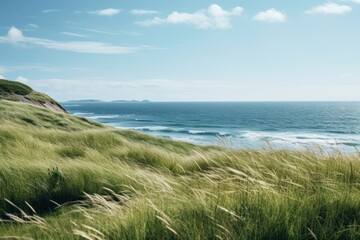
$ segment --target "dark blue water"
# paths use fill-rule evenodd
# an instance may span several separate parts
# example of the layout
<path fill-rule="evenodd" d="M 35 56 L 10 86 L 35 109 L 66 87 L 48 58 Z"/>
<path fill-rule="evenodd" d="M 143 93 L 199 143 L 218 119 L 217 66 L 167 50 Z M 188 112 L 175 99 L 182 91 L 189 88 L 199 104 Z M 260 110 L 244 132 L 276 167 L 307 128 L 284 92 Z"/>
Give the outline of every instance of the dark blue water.
<path fill-rule="evenodd" d="M 344 151 L 354 152 L 356 147 L 360 147 L 360 102 L 258 102 L 176 103 L 95 103 L 73 102 L 64 104 L 65 108 L 72 114 L 86 117 L 118 128 L 131 129 L 162 137 L 202 144 L 218 144 L 220 140 L 237 147 L 256 148 L 263 147 L 265 138 L 276 148 L 300 148 L 317 145 L 327 148 L 337 148 Z"/>

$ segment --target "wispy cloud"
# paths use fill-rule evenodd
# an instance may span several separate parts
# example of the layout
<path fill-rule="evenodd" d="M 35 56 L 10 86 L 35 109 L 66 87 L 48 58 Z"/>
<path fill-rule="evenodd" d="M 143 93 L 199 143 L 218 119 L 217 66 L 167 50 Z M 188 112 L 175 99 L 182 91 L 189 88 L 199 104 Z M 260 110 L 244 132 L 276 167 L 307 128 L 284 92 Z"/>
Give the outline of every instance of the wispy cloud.
<path fill-rule="evenodd" d="M 97 29 L 87 28 L 75 28 L 73 29 L 77 29 L 89 32 L 97 33 L 102 34 L 113 35 L 117 35 L 116 33 L 108 31 L 101 30 Z"/>
<path fill-rule="evenodd" d="M 304 12 L 307 14 L 331 14 L 342 15 L 352 11 L 352 9 L 350 6 L 344 5 L 340 5 L 336 3 L 327 3 L 322 5 L 316 6 Z"/>
<path fill-rule="evenodd" d="M 18 76 L 15 80 L 15 81 L 25 84 L 29 82 L 29 79 L 26 78 L 22 76 Z"/>
<path fill-rule="evenodd" d="M 88 37 L 88 36 L 81 34 L 69 32 L 61 32 L 61 34 L 69 36 L 79 37 L 83 38 Z"/>
<path fill-rule="evenodd" d="M 37 71 L 54 72 L 58 72 L 64 69 L 62 69 L 58 67 L 54 67 L 46 66 L 42 64 L 37 64 L 39 65 L 25 65 L 7 66 L 0 66 L 0 73 L 2 74 L 10 72 L 15 72 L 22 71 L 20 72 L 27 71 Z M 66 69 L 67 71 L 70 69 Z"/>
<path fill-rule="evenodd" d="M 132 31 L 123 31 L 113 32 L 105 30 L 100 29 L 84 28 L 78 27 L 74 27 L 71 29 L 78 30 L 94 33 L 100 34 L 113 35 L 119 35 L 124 34 L 134 36 L 141 36 L 142 34 L 138 32 Z M 78 34 L 81 35 L 83 34 Z M 85 34 L 84 36 L 86 36 Z"/>
<path fill-rule="evenodd" d="M 136 52 L 140 48 L 134 47 L 122 46 L 109 44 L 100 42 L 80 41 L 65 42 L 39 38 L 26 37 L 20 30 L 13 26 L 5 37 L 0 37 L 0 43 L 6 43 L 10 44 L 19 45 L 23 44 L 26 45 L 30 45 L 51 49 L 66 51 L 81 53 L 108 54 L 127 54 Z"/>
<path fill-rule="evenodd" d="M 4 79 L 6 78 L 2 75 L 0 75 L 0 79 Z"/>
<path fill-rule="evenodd" d="M 144 15 L 158 14 L 159 12 L 160 11 L 152 10 L 136 9 L 134 9 L 129 12 L 133 15 L 139 16 Z"/>
<path fill-rule="evenodd" d="M 2 74 L 6 72 L 7 70 L 7 68 L 2 66 L 0 66 L 0 74 Z"/>
<path fill-rule="evenodd" d="M 349 2 L 357 4 L 360 4 L 360 0 L 341 0 L 344 2 Z"/>
<path fill-rule="evenodd" d="M 70 96 L 76 96 L 77 99 L 81 99 L 96 98 L 108 100 L 121 99 L 143 99 L 144 96 L 139 96 L 139 92 L 146 92 L 148 97 L 156 100 L 161 94 L 166 96 L 170 99 L 175 93 L 179 94 L 179 89 L 184 91 L 187 87 L 187 83 L 181 81 L 165 79 L 119 79 L 89 78 L 68 79 L 55 78 L 51 79 L 32 79 L 30 84 L 32 87 L 41 91 L 45 91 L 59 100 L 66 100 L 61 96 L 65 91 Z"/>
<path fill-rule="evenodd" d="M 41 12 L 46 14 L 47 13 L 59 12 L 61 10 L 57 9 L 46 9 Z"/>
<path fill-rule="evenodd" d="M 30 23 L 26 25 L 30 27 L 33 28 L 39 28 L 39 25 Z"/>
<path fill-rule="evenodd" d="M 103 9 L 95 11 L 91 11 L 88 13 L 95 14 L 101 16 L 113 16 L 119 14 L 121 10 L 120 9 L 108 8 L 107 9 Z"/>
<path fill-rule="evenodd" d="M 273 8 L 272 8 L 265 11 L 261 11 L 256 14 L 253 18 L 253 20 L 257 21 L 273 23 L 281 23 L 286 22 L 287 18 L 285 14 Z"/>
<path fill-rule="evenodd" d="M 356 84 L 318 84 L 311 85 L 301 84 L 277 85 L 272 83 L 264 84 L 248 84 L 241 82 L 219 82 L 195 80 L 190 82 L 186 81 L 166 79 L 110 79 L 103 78 L 91 79 L 87 78 L 65 79 L 53 78 L 55 79 L 31 79 L 30 86 L 41 91 L 46 92 L 57 100 L 92 99 L 112 100 L 121 99 L 149 99 L 155 101 L 172 101 L 175 99 L 178 101 L 200 101 L 290 101 L 307 101 L 350 100 L 359 100 L 360 85 Z"/>
<path fill-rule="evenodd" d="M 157 17 L 143 21 L 136 22 L 136 24 L 143 26 L 148 26 L 164 24 L 185 24 L 194 26 L 197 28 L 207 29 L 210 28 L 215 28 L 224 29 L 232 27 L 231 22 L 231 18 L 235 16 L 241 16 L 243 9 L 242 7 L 236 7 L 229 11 L 224 10 L 218 4 L 213 4 L 206 9 L 202 9 L 193 13 L 181 12 L 174 11 L 165 18 L 161 18 Z"/>
<path fill-rule="evenodd" d="M 45 64 L 42 64 L 38 63 L 40 64 L 22 65 L 14 65 L 8 66 L 10 65 L 3 66 L 5 65 L 0 65 L 0 74 L 5 75 L 3 74 L 11 73 L 15 74 L 16 73 L 20 75 L 28 74 L 28 73 L 32 74 L 36 72 L 57 73 L 70 72 L 74 73 L 93 72 L 98 74 L 103 72 L 102 70 L 97 68 L 91 67 L 62 67 L 57 65 L 53 66 Z"/>

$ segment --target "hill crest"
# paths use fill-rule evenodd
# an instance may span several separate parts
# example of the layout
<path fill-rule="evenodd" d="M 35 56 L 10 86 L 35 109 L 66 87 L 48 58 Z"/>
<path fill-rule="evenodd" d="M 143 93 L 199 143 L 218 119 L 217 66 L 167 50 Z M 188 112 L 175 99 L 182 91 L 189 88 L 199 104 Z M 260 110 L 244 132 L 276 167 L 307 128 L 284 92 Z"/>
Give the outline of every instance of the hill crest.
<path fill-rule="evenodd" d="M 0 99 L 3 99 L 11 101 L 21 102 L 33 105 L 44 107 L 58 112 L 62 112 L 66 113 L 66 110 L 56 101 L 47 95 L 33 90 L 32 88 L 22 83 L 1 79 L 0 80 Z"/>

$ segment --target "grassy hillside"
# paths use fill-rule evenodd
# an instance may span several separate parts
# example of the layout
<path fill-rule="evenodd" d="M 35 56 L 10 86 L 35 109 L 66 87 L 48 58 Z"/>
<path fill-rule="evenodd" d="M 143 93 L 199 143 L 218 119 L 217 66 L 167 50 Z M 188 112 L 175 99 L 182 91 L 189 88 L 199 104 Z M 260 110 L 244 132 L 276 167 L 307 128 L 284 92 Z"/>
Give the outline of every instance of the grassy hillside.
<path fill-rule="evenodd" d="M 85 119 L 51 111 L 44 108 L 8 101 L 0 100 L 0 215 L 3 221 L 0 225 L 0 238 L 15 239 L 20 238 L 31 239 L 360 239 L 360 155 L 344 156 L 339 153 L 330 156 L 307 152 L 226 150 L 214 147 L 204 147 L 157 138 L 130 131 L 117 130 Z"/>
<path fill-rule="evenodd" d="M 33 91 L 31 88 L 24 84 L 17 82 L 16 82 L 5 80 L 0 79 L 0 93 L 1 95 L 8 94 L 14 94 L 25 95 L 29 94 Z"/>
<path fill-rule="evenodd" d="M 14 101 L 25 101 L 32 104 L 48 107 L 52 106 L 58 110 L 65 111 L 61 105 L 56 101 L 47 95 L 33 90 L 33 89 L 26 85 L 18 82 L 0 79 L 0 99 L 4 99 Z"/>

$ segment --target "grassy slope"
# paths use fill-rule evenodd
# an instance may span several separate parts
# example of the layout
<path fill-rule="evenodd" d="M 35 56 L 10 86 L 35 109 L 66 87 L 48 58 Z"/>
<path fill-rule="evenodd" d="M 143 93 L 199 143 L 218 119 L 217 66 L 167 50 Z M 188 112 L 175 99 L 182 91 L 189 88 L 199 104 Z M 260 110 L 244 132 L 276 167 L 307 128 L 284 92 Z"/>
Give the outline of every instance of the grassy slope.
<path fill-rule="evenodd" d="M 26 85 L 19 82 L 12 81 L 0 79 L 0 99 L 11 99 L 11 95 L 15 94 L 23 96 L 32 101 L 42 103 L 42 104 L 47 103 L 51 103 L 58 106 L 62 109 L 63 109 L 61 105 L 53 99 L 47 95 L 33 90 L 33 89 Z"/>
<path fill-rule="evenodd" d="M 0 79 L 0 94 L 14 94 L 25 95 L 30 94 L 33 90 L 28 86 L 19 82 L 11 81 Z"/>
<path fill-rule="evenodd" d="M 359 186 L 360 176 L 359 156 L 322 156 L 304 152 L 223 150 L 218 148 L 203 147 L 160 139 L 129 131 L 122 131 L 100 125 L 84 119 L 50 111 L 34 106 L 0 100 L 0 215 L 5 220 L 0 226 L 0 236 L 18 236 L 39 239 L 201 239 L 209 238 L 236 239 L 358 239 L 360 235 L 360 190 Z"/>

